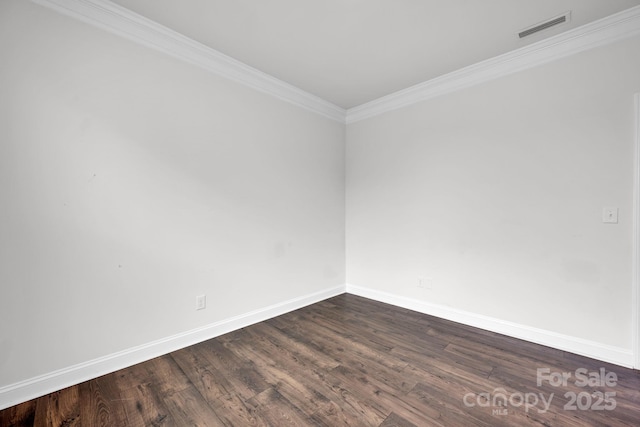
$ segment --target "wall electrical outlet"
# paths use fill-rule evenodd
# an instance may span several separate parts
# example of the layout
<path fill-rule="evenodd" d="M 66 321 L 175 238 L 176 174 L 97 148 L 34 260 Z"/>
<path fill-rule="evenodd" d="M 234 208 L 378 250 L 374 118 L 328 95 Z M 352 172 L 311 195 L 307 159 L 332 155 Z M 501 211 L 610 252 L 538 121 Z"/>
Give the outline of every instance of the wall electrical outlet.
<path fill-rule="evenodd" d="M 602 222 L 605 223 L 610 223 L 617 224 L 618 222 L 618 208 L 616 207 L 604 207 L 603 209 L 602 218 Z"/>
<path fill-rule="evenodd" d="M 431 290 L 433 287 L 433 280 L 434 279 L 426 277 L 428 278 L 418 278 L 418 288 L 424 289 L 427 290 Z"/>
<path fill-rule="evenodd" d="M 196 310 L 202 310 L 206 308 L 206 295 L 201 295 L 196 297 Z"/>

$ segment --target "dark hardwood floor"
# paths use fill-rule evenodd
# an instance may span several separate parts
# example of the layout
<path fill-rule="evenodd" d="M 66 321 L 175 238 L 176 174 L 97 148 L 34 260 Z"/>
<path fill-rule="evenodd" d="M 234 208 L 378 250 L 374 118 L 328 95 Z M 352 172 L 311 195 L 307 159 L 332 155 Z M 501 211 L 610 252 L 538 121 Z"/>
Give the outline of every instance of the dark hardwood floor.
<path fill-rule="evenodd" d="M 640 426 L 640 372 L 446 321 L 429 316 L 345 294 L 217 338 L 19 405 L 0 412 L 0 426 L 382 426 L 598 426 Z"/>

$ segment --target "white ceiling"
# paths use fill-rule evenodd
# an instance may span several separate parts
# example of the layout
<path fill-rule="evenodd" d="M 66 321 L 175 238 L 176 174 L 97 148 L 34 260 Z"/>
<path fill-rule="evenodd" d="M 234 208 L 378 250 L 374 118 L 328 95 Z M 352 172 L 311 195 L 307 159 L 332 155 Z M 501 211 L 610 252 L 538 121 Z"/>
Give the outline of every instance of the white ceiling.
<path fill-rule="evenodd" d="M 640 0 L 180 0 L 112 0 L 120 5 L 262 71 L 344 108 L 350 108 L 458 69 L 518 48 L 640 4 Z M 570 22 L 522 40 L 516 34 L 521 30 L 570 10 L 573 14 Z"/>

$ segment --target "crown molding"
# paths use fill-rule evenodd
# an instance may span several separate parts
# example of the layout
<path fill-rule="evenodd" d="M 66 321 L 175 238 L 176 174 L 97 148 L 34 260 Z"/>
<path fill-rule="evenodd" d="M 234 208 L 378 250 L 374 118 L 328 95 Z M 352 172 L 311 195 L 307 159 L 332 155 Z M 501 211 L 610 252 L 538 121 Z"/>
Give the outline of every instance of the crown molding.
<path fill-rule="evenodd" d="M 351 124 L 378 115 L 495 79 L 597 47 L 640 34 L 640 5 L 624 11 L 507 53 L 475 64 L 424 82 L 347 110 L 346 124 Z"/>
<path fill-rule="evenodd" d="M 107 0 L 32 0 L 33 2 L 50 8 L 65 15 L 72 17 L 138 43 L 200 67 L 210 72 L 336 121 L 345 123 L 346 110 L 340 107 L 258 70 L 178 33 L 155 22 Z"/>
<path fill-rule="evenodd" d="M 107 0 L 30 0 L 35 3 L 51 8 L 57 11 L 202 68 L 210 72 L 341 123 L 350 124 L 391 111 L 492 80 L 597 47 L 640 34 L 640 6 L 635 7 L 507 53 L 446 74 L 347 110 L 260 71 Z"/>

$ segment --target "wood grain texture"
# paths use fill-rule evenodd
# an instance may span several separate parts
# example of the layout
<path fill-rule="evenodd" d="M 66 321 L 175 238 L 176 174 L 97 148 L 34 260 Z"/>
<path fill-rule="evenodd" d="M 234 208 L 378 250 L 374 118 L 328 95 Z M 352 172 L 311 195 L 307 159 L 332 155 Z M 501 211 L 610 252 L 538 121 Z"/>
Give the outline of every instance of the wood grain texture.
<path fill-rule="evenodd" d="M 0 426 L 356 426 L 403 427 L 428 426 L 640 426 L 640 372 L 631 370 L 354 296 L 345 294 L 225 335 L 1 411 Z M 575 371 L 581 367 L 591 373 L 603 370 L 617 374 L 615 386 L 576 385 Z M 549 368 L 550 372 L 570 372 L 572 376 L 565 386 L 555 386 L 546 381 L 537 386 L 537 368 Z M 613 410 L 592 410 L 599 392 L 613 392 L 616 406 Z M 582 394 L 582 409 L 568 410 L 566 393 Z M 541 402 L 527 408 L 518 397 L 550 400 L 548 411 Z M 495 398 L 501 393 L 507 397 L 506 401 Z"/>

